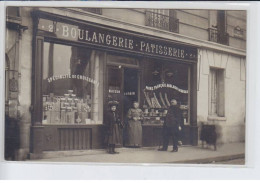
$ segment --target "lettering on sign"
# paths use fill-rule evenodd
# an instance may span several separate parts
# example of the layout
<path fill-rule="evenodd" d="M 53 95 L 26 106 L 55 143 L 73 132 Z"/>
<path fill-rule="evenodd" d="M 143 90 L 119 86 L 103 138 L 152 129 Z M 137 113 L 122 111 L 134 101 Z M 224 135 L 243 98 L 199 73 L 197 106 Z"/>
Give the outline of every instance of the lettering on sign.
<path fill-rule="evenodd" d="M 176 86 L 172 84 L 162 83 L 163 84 L 158 84 L 154 86 L 146 86 L 146 88 L 144 89 L 152 91 L 155 90 L 159 89 L 164 88 L 174 89 L 181 93 L 188 93 L 188 90 L 181 89 Z"/>
<path fill-rule="evenodd" d="M 137 94 L 134 92 L 125 92 L 124 95 L 127 96 L 135 96 Z"/>
<path fill-rule="evenodd" d="M 38 30 L 41 30 L 53 33 L 52 35 L 56 38 L 68 40 L 72 41 L 83 42 L 95 46 L 99 46 L 100 48 L 117 49 L 129 51 L 144 55 L 154 55 L 163 57 L 180 59 L 190 61 L 197 62 L 197 49 L 194 47 L 159 39 L 148 37 L 142 36 L 137 34 L 124 32 L 117 30 L 89 24 L 74 25 L 41 18 L 40 17 L 38 26 Z"/>
<path fill-rule="evenodd" d="M 117 90 L 109 89 L 109 93 L 114 93 L 119 94 L 120 92 L 120 90 Z"/>
<path fill-rule="evenodd" d="M 69 74 L 65 74 L 67 75 L 60 75 L 52 76 L 48 78 L 47 79 L 49 83 L 57 80 L 64 79 L 74 79 L 83 80 L 87 82 L 89 82 L 98 86 L 99 86 L 99 82 L 93 79 L 83 75 Z"/>

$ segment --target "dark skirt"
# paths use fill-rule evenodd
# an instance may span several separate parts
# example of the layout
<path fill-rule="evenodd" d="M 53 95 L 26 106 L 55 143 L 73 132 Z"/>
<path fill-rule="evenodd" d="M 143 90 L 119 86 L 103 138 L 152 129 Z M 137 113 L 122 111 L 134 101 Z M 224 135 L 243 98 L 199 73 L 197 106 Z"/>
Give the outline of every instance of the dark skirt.
<path fill-rule="evenodd" d="M 142 126 L 140 121 L 138 121 L 130 120 L 128 123 L 126 131 L 127 135 L 126 136 L 126 141 L 125 146 L 134 147 L 141 147 L 142 145 Z"/>
<path fill-rule="evenodd" d="M 122 141 L 122 134 L 121 130 L 118 125 L 119 124 L 114 124 L 112 129 L 110 130 L 109 131 L 107 135 L 107 142 L 108 146 L 110 144 L 120 145 Z"/>

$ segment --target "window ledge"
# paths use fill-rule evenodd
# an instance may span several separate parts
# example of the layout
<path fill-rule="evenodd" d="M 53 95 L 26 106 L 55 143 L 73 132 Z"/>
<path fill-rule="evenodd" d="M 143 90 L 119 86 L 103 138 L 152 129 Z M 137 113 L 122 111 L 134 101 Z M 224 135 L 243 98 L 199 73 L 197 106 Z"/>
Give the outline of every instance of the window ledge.
<path fill-rule="evenodd" d="M 208 116 L 207 120 L 210 121 L 226 121 L 226 117 L 212 116 Z"/>

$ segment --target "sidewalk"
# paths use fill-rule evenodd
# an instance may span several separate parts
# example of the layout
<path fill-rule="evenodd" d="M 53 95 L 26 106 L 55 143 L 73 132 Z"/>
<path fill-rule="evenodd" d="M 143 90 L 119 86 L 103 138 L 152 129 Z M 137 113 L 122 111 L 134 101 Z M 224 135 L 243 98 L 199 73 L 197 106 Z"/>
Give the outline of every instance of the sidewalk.
<path fill-rule="evenodd" d="M 188 163 L 192 164 L 203 163 L 209 163 L 239 158 L 243 158 L 245 154 L 245 143 L 232 143 L 230 144 L 226 144 L 217 147 L 217 151 L 214 151 L 214 148 L 210 146 L 208 148 L 199 146 L 185 146 L 179 147 L 179 151 L 176 153 L 171 152 L 171 146 L 168 151 L 157 151 L 158 147 L 142 148 L 117 148 L 116 150 L 121 153 L 110 155 L 112 154 L 107 154 L 105 150 L 96 150 L 74 151 L 44 152 L 44 158 L 39 160 L 29 160 L 32 161 L 57 162 L 82 162 L 119 163 Z"/>

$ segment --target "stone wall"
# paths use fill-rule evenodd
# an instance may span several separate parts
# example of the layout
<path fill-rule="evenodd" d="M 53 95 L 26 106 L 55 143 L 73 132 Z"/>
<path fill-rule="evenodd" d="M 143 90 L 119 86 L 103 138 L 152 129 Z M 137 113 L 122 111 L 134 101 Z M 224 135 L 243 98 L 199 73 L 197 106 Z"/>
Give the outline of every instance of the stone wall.
<path fill-rule="evenodd" d="M 204 49 L 200 49 L 199 52 L 200 58 L 198 64 L 198 118 L 197 118 L 199 127 L 201 124 L 201 122 L 211 123 L 218 126 L 219 139 L 218 140 L 219 143 L 236 142 L 240 142 L 245 140 L 245 123 L 246 99 L 245 101 L 246 93 L 246 80 L 245 82 L 246 67 L 245 69 L 246 62 L 245 58 L 228 54 L 223 53 L 219 53 Z M 225 86 L 225 94 L 224 98 L 225 102 L 225 116 L 220 118 L 211 118 L 209 115 L 209 71 L 210 67 L 219 68 L 224 69 L 225 73 L 225 80 L 224 78 Z"/>
<path fill-rule="evenodd" d="M 19 104 L 20 104 L 19 108 L 20 120 L 20 146 L 18 160 L 26 159 L 29 152 L 30 142 L 30 137 L 31 115 L 30 111 L 31 101 L 31 90 L 32 82 L 31 84 L 32 75 L 31 77 L 32 71 L 32 46 L 33 28 L 31 14 L 31 8 L 21 8 L 22 25 L 28 26 L 28 29 L 23 32 L 21 37 L 20 54 L 19 63 L 20 61 L 20 67 L 19 69 L 21 74 L 20 81 Z"/>

